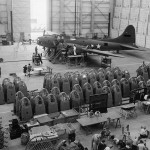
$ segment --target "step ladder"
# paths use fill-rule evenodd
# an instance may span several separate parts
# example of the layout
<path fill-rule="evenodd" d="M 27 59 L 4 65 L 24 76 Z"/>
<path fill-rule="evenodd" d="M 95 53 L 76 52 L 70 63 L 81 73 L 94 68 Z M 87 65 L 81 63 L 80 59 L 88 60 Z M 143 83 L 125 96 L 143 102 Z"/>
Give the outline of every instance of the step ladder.
<path fill-rule="evenodd" d="M 59 50 L 56 55 L 52 58 L 51 62 L 54 64 L 59 56 L 61 55 L 62 50 Z"/>

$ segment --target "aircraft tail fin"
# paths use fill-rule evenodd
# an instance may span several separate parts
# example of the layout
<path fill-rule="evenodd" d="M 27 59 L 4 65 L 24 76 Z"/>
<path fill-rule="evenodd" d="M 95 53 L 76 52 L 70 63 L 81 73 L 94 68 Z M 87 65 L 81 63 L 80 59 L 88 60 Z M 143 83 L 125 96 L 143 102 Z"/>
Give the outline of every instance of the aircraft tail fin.
<path fill-rule="evenodd" d="M 126 44 L 131 44 L 131 45 L 135 44 L 135 29 L 133 25 L 128 25 L 124 31 L 119 37 L 112 39 L 108 40 L 111 42 L 114 42 Z"/>

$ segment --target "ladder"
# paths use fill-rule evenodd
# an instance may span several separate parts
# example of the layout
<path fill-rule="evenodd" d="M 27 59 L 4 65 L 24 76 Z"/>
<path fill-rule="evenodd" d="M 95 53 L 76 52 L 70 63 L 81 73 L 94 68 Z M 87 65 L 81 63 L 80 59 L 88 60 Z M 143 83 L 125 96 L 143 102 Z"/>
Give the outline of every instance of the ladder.
<path fill-rule="evenodd" d="M 51 62 L 54 64 L 55 63 L 57 58 L 61 55 L 62 50 L 59 50 L 56 55 L 52 58 Z"/>

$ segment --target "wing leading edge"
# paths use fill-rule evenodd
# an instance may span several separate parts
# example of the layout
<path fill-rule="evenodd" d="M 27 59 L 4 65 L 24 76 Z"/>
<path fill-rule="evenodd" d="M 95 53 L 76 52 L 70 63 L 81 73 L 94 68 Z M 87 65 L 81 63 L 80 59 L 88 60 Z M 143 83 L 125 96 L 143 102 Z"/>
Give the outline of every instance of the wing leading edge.
<path fill-rule="evenodd" d="M 83 51 L 88 53 L 92 53 L 105 56 L 107 57 L 110 56 L 123 58 L 125 57 L 119 55 L 113 54 L 107 51 L 102 51 L 94 49 L 92 49 L 82 48 Z"/>

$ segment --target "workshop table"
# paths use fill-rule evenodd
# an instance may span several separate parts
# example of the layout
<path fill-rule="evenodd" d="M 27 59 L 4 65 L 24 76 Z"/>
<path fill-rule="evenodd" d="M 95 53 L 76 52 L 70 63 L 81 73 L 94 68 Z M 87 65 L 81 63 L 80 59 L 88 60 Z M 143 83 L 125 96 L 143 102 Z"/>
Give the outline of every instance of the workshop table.
<path fill-rule="evenodd" d="M 71 66 L 71 60 L 75 59 L 75 64 L 72 64 L 76 66 L 81 63 L 84 63 L 84 55 L 71 55 L 67 57 L 68 66 Z"/>
<path fill-rule="evenodd" d="M 40 125 L 45 125 L 46 124 L 50 126 L 54 125 L 53 124 L 53 119 L 51 119 L 47 114 L 46 116 L 42 116 L 37 118 L 37 122 L 38 121 Z"/>
<path fill-rule="evenodd" d="M 130 104 L 121 106 L 120 113 L 123 117 L 125 117 L 126 120 L 129 116 L 132 117 L 137 117 L 136 109 L 134 104 L 132 103 Z"/>
<path fill-rule="evenodd" d="M 80 125 L 82 127 L 87 131 L 90 131 L 88 127 L 92 125 L 101 124 L 103 125 L 103 128 L 105 124 L 110 123 L 113 119 L 113 121 L 116 120 L 116 124 L 115 127 L 116 129 L 119 125 L 121 128 L 120 120 L 121 116 L 116 112 L 109 112 L 107 113 L 103 113 L 102 115 L 98 116 L 88 117 L 88 116 L 78 119 L 77 120 L 77 121 Z"/>
<path fill-rule="evenodd" d="M 65 122 L 73 122 L 71 123 L 75 122 L 79 115 L 79 114 L 76 110 L 72 109 L 69 110 L 61 111 L 61 113 L 65 118 Z"/>
<path fill-rule="evenodd" d="M 33 68 L 33 72 L 34 71 L 38 72 L 34 74 L 41 75 L 47 73 L 53 74 L 52 73 L 52 68 L 51 68 L 47 66 L 45 67 L 41 67 Z"/>

